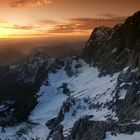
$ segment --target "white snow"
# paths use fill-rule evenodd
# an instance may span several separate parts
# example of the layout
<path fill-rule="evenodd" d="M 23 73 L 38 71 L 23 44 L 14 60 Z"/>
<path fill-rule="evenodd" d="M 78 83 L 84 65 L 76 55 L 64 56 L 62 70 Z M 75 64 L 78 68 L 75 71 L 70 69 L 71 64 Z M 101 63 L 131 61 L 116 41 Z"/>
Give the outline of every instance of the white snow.
<path fill-rule="evenodd" d="M 110 132 L 107 132 L 106 134 L 106 138 L 103 140 L 140 140 L 140 132 L 135 132 L 135 133 L 131 135 L 125 134 L 117 134 L 115 137 L 114 135 L 112 136 Z"/>
<path fill-rule="evenodd" d="M 17 67 L 17 65 L 10 65 L 9 68 L 12 69 L 16 69 Z"/>
<path fill-rule="evenodd" d="M 98 78 L 99 72 L 97 68 L 89 67 L 89 65 L 85 64 L 84 65 L 81 69 L 79 69 L 80 72 L 77 77 L 73 77 L 68 79 L 67 82 L 71 91 L 73 91 L 71 94 L 71 98 L 73 98 L 76 102 L 76 104 L 72 106 L 69 112 L 65 113 L 65 117 L 63 122 L 62 123 L 64 127 L 64 134 L 66 135 L 68 132 L 72 127 L 75 121 L 76 121 L 81 117 L 87 115 L 94 115 L 93 119 L 96 120 L 106 120 L 106 116 L 109 115 L 115 120 L 117 120 L 115 113 L 105 107 L 102 106 L 101 108 L 97 109 L 89 109 L 89 105 L 93 103 L 96 104 L 101 104 L 101 102 L 104 106 L 104 103 L 111 101 L 114 95 L 113 94 L 117 81 L 118 73 L 114 74 L 114 76 L 107 75 L 107 76 L 99 78 L 99 76 Z M 84 99 L 88 99 L 88 103 L 86 103 L 85 104 Z"/>
<path fill-rule="evenodd" d="M 38 104 L 32 112 L 30 116 L 29 117 L 29 121 L 30 119 L 33 123 L 37 123 L 37 125 L 32 126 L 32 129 L 28 128 L 30 129 L 28 130 L 26 122 L 25 124 L 20 124 L 17 126 L 13 127 L 9 127 L 5 128 L 5 133 L 0 132 L 0 136 L 1 140 L 6 140 L 4 139 L 9 138 L 9 140 L 15 140 L 16 132 L 22 129 L 23 128 L 27 130 L 28 132 L 22 136 L 28 140 L 29 140 L 32 138 L 34 139 L 39 138 L 39 140 L 46 140 L 47 137 L 50 131 L 46 126 L 45 124 L 51 119 L 58 116 L 58 114 L 64 101 L 67 100 L 68 96 L 59 93 L 57 89 L 63 82 L 63 80 L 68 79 L 68 77 L 63 69 L 59 70 L 58 71 L 58 72 L 54 74 L 50 73 L 49 78 L 49 86 L 42 85 L 38 94 L 39 96 L 38 100 Z M 19 138 L 20 137 L 16 138 L 19 139 Z"/>
<path fill-rule="evenodd" d="M 63 80 L 67 79 L 68 77 L 63 69 L 60 70 L 59 69 L 57 73 L 51 73 L 49 76 L 49 86 L 42 86 L 39 93 L 40 97 L 38 100 L 39 103 L 33 111 L 30 116 L 29 119 L 36 123 L 38 123 L 42 129 L 43 130 L 45 130 L 46 128 L 45 134 L 42 138 L 42 140 L 46 138 L 49 133 L 49 131 L 45 125 L 47 122 L 48 121 L 58 116 L 60 110 L 63 103 L 68 97 L 66 95 L 62 94 L 59 93 L 57 89 L 63 82 Z"/>
<path fill-rule="evenodd" d="M 0 106 L 0 110 L 5 108 L 5 107 L 2 103 Z"/>
<path fill-rule="evenodd" d="M 126 93 L 127 93 L 127 89 L 121 89 L 119 95 L 119 99 L 125 99 Z"/>
<path fill-rule="evenodd" d="M 50 72 L 48 82 L 49 80 L 49 85 L 42 85 L 39 92 L 38 93 L 39 97 L 38 100 L 38 104 L 35 108 L 31 113 L 29 117 L 29 120 L 38 125 L 33 125 L 32 128 L 28 128 L 28 124 L 27 123 L 23 123 L 18 125 L 14 127 L 11 127 L 5 128 L 5 133 L 0 132 L 0 138 L 3 140 L 6 138 L 9 138 L 9 140 L 13 140 L 16 136 L 17 138 L 16 132 L 23 128 L 27 128 L 28 132 L 22 136 L 28 139 L 27 140 L 38 138 L 40 139 L 38 140 L 46 140 L 47 137 L 50 131 L 46 126 L 46 122 L 58 116 L 60 110 L 64 101 L 68 100 L 68 96 L 63 94 L 62 93 L 58 88 L 64 83 L 67 83 L 69 88 L 71 92 L 70 98 L 75 100 L 77 102 L 76 103 L 72 105 L 69 111 L 64 114 L 64 120 L 62 123 L 64 126 L 64 134 L 66 135 L 70 130 L 75 122 L 76 121 L 81 117 L 87 115 L 94 115 L 93 120 L 107 120 L 106 116 L 110 116 L 112 119 L 117 120 L 116 114 L 110 110 L 105 106 L 105 104 L 113 99 L 115 93 L 114 92 L 115 87 L 117 82 L 118 73 L 114 74 L 111 78 L 110 74 L 100 78 L 98 77 L 99 73 L 98 69 L 96 68 L 91 67 L 83 61 L 81 60 L 77 63 L 79 63 L 83 64 L 81 68 L 75 69 L 76 61 L 74 60 L 72 65 L 72 69 L 74 73 L 74 76 L 70 77 L 68 77 L 64 69 L 63 68 L 57 71 L 57 73 L 51 73 Z M 95 107 L 97 108 L 91 107 L 94 105 L 100 105 L 100 107 Z"/>

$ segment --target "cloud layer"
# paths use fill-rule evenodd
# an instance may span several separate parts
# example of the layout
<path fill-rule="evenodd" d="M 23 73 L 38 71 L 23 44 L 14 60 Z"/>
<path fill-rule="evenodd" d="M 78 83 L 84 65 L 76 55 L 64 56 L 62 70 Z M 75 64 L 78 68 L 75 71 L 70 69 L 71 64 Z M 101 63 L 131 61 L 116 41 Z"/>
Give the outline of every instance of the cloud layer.
<path fill-rule="evenodd" d="M 38 23 L 44 25 L 54 25 L 59 24 L 59 22 L 51 19 L 46 19 L 42 20 L 39 20 Z"/>
<path fill-rule="evenodd" d="M 105 26 L 112 27 L 117 24 L 120 23 L 124 22 L 125 18 L 126 17 L 116 17 L 112 18 L 107 18 L 109 19 L 103 18 L 71 18 L 64 22 L 65 23 L 60 23 L 53 28 L 54 29 L 49 30 L 49 32 L 54 33 L 64 33 L 79 32 L 87 32 L 95 28 L 96 27 L 101 26 Z"/>
<path fill-rule="evenodd" d="M 13 29 L 17 29 L 30 30 L 35 29 L 33 28 L 36 28 L 31 25 L 13 25 L 12 27 Z"/>
<path fill-rule="evenodd" d="M 17 35 L 21 36 L 23 33 L 23 35 L 32 36 L 38 36 L 59 35 L 63 35 L 67 34 L 68 35 L 73 34 L 86 35 L 90 33 L 93 29 L 97 27 L 102 26 L 112 27 L 119 23 L 123 23 L 126 17 L 114 17 L 111 15 L 106 15 L 108 17 L 113 17 L 111 18 L 105 18 L 105 16 L 104 14 L 104 18 L 70 18 L 66 20 L 56 21 L 58 20 L 48 19 L 44 19 L 34 22 L 36 23 L 30 24 L 16 24 L 5 22 L 0 22 L 0 28 L 4 35 Z"/>
<path fill-rule="evenodd" d="M 11 7 L 35 7 L 43 5 L 47 5 L 53 3 L 54 0 L 12 0 L 10 3 Z"/>

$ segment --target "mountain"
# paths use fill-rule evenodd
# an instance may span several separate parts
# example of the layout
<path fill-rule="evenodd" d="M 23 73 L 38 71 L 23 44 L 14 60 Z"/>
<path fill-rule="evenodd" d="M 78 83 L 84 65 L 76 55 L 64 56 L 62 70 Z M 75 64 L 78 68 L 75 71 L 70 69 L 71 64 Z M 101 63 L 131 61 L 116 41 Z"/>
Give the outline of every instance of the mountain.
<path fill-rule="evenodd" d="M 2 107 L 0 123 L 1 126 L 4 126 L 8 124 L 12 125 L 18 122 L 25 121 L 28 117 L 30 112 L 34 107 L 37 103 L 37 99 L 36 94 L 40 87 L 43 83 L 43 81 L 47 81 L 48 73 L 51 71 L 55 72 L 57 70 L 56 69 L 60 68 L 65 64 L 57 59 L 49 57 L 43 50 L 37 50 L 30 56 L 21 63 L 13 65 L 12 65 L 8 68 L 1 70 L 0 81 L 0 90 L 1 88 L 0 97 L 0 102 Z"/>
<path fill-rule="evenodd" d="M 124 24 L 120 24 L 116 25 L 113 29 L 105 27 L 100 27 L 95 29 L 91 35 L 90 39 L 87 42 L 82 54 L 85 59 L 86 60 L 99 68 L 103 75 L 107 73 L 111 74 L 123 70 L 123 68 L 131 65 L 134 67 L 140 67 L 140 60 L 139 55 L 140 49 L 139 44 L 140 46 L 140 11 L 139 11 L 127 19 Z"/>
<path fill-rule="evenodd" d="M 81 58 L 76 56 L 63 58 L 54 58 L 50 57 L 42 50 L 35 51 L 26 59 L 18 64 L 12 65 L 9 68 L 1 70 L 0 81 L 0 130 L 0 138 L 3 140 L 79 140 L 119 140 L 123 139 L 132 140 L 139 140 L 140 134 L 140 63 L 139 59 L 140 48 L 140 12 L 138 12 L 128 18 L 124 24 L 116 25 L 114 28 L 102 27 L 95 28 L 92 33 L 83 50 Z"/>

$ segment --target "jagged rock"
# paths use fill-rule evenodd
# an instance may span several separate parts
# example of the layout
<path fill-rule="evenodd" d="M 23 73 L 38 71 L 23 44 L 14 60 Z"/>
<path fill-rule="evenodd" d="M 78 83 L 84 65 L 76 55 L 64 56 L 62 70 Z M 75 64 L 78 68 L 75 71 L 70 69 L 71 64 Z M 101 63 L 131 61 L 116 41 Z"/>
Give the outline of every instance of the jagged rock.
<path fill-rule="evenodd" d="M 70 97 L 64 102 L 63 103 L 61 110 L 63 111 L 63 113 L 69 112 L 71 107 L 73 107 L 71 106 L 75 104 L 75 99 Z"/>
<path fill-rule="evenodd" d="M 72 62 L 73 61 L 68 59 L 65 67 L 65 70 L 68 76 L 71 77 L 73 75 L 72 66 L 71 68 Z"/>
<path fill-rule="evenodd" d="M 83 118 L 76 122 L 73 127 L 71 133 L 71 140 L 103 140 L 105 137 L 105 133 L 108 129 L 109 128 L 107 123 L 106 122 L 90 121 L 88 117 L 84 117 L 86 118 Z"/>
<path fill-rule="evenodd" d="M 132 120 L 139 121 L 140 119 L 140 113 L 139 109 L 140 105 L 140 93 L 139 95 L 140 89 L 140 80 L 139 73 L 140 73 L 139 69 L 137 69 L 127 68 L 127 69 L 120 73 L 119 77 L 118 78 L 118 84 L 116 90 L 116 97 L 117 99 L 115 104 L 117 108 L 117 114 L 121 122 L 131 122 Z M 118 97 L 122 95 L 119 95 L 121 91 L 121 90 L 125 89 L 122 94 L 124 94 L 126 95 L 122 98 Z"/>
<path fill-rule="evenodd" d="M 63 94 L 70 96 L 68 95 L 70 95 L 70 91 L 68 87 L 67 88 L 68 84 L 67 83 L 63 83 L 62 86 L 59 87 L 58 90 L 61 90 L 62 88 L 63 92 L 62 90 Z"/>
<path fill-rule="evenodd" d="M 63 105 L 58 115 L 58 117 L 52 119 L 47 122 L 46 125 L 50 130 L 51 128 L 51 131 L 49 137 L 51 134 L 52 133 L 54 133 L 52 132 L 58 128 L 59 125 L 60 127 L 60 123 L 63 121 L 64 117 Z"/>
<path fill-rule="evenodd" d="M 53 132 L 52 130 L 48 138 L 46 139 L 49 140 L 50 140 L 50 138 L 53 140 L 64 140 L 63 131 L 63 126 L 61 125 L 58 126 L 54 128 L 56 129 L 53 129 Z"/>
<path fill-rule="evenodd" d="M 49 67 L 49 71 L 50 71 L 54 73 L 56 73 L 57 69 L 61 69 L 65 64 L 65 62 L 63 60 L 59 59 L 55 59 L 53 64 Z"/>
<path fill-rule="evenodd" d="M 119 133 L 117 134 L 123 133 L 132 135 L 133 133 L 138 132 L 140 131 L 140 124 L 127 124 L 121 125 L 123 124 L 111 123 L 113 124 L 108 124 L 110 125 L 109 130 L 110 131 L 114 133 Z"/>
<path fill-rule="evenodd" d="M 140 124 L 128 124 L 124 125 L 113 122 L 97 121 L 88 120 L 90 119 L 90 116 L 86 116 L 86 117 L 80 119 L 76 122 L 75 123 L 70 134 L 64 139 L 67 140 L 102 140 L 106 137 L 105 133 L 108 131 L 111 131 L 113 135 L 123 133 L 132 135 L 135 132 L 139 132 L 140 130 Z"/>
<path fill-rule="evenodd" d="M 54 127 L 54 125 L 58 118 L 57 117 L 50 120 L 46 123 L 46 125 L 49 129 L 53 129 Z"/>
<path fill-rule="evenodd" d="M 80 61 L 79 57 L 70 57 L 72 58 L 68 58 L 64 61 L 66 61 L 65 70 L 68 76 L 70 77 L 76 74 L 77 69 L 80 67 L 81 67 Z"/>
<path fill-rule="evenodd" d="M 69 112 L 71 105 L 71 103 L 69 102 L 64 102 L 63 105 L 62 109 L 63 107 L 63 111 L 64 113 Z"/>
<path fill-rule="evenodd" d="M 95 28 L 83 51 L 82 55 L 85 60 L 98 67 L 101 72 L 100 76 L 107 74 L 107 73 L 112 74 L 115 72 L 121 71 L 122 69 L 128 65 L 132 65 L 134 67 L 139 67 L 140 65 L 140 60 L 139 62 L 140 56 L 140 46 L 140 11 L 127 19 L 125 23 L 120 25 L 120 24 L 116 26 L 112 29 L 105 27 L 103 27 Z"/>

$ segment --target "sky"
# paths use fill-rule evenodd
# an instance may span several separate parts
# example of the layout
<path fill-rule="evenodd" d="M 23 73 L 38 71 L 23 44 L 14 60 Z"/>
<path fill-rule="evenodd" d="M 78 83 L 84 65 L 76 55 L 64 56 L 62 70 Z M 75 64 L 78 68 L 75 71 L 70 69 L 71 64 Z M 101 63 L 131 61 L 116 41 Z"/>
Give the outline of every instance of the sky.
<path fill-rule="evenodd" d="M 89 35 L 93 29 L 99 26 L 107 26 L 112 27 L 119 23 L 123 23 L 125 19 L 129 16 L 133 14 L 140 9 L 140 0 L 0 0 L 0 38 L 23 38 L 46 37 L 48 38 L 53 37 L 59 37 L 74 36 L 78 37 L 83 36 L 89 36 Z"/>

